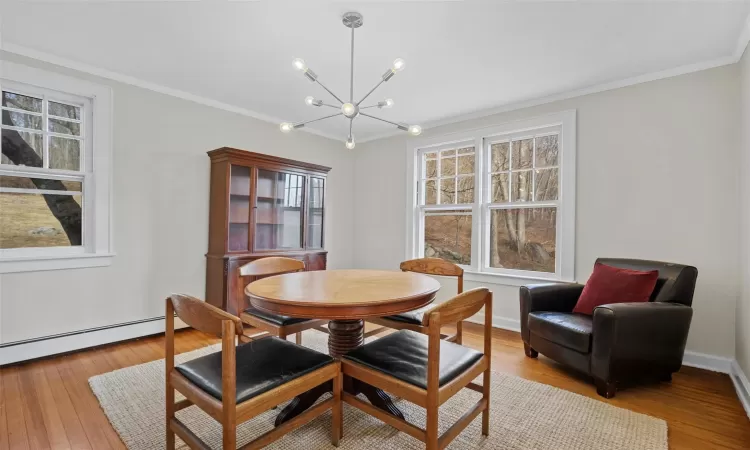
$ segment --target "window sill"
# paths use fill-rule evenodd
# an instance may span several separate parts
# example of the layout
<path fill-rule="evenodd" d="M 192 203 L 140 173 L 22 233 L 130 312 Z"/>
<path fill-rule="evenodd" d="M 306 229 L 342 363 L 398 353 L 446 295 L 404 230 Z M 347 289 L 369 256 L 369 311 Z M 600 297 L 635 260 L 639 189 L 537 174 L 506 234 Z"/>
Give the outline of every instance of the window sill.
<path fill-rule="evenodd" d="M 471 271 L 466 270 L 464 278 L 467 281 L 503 285 L 520 287 L 525 285 L 539 283 L 571 283 L 576 282 L 573 280 L 564 280 L 553 276 L 548 278 L 535 276 L 525 276 L 502 274 Z"/>
<path fill-rule="evenodd" d="M 115 253 L 100 253 L 96 254 L 67 255 L 40 257 L 40 256 L 28 257 L 5 258 L 0 259 L 0 274 L 5 273 L 34 272 L 39 271 L 103 267 L 111 265 Z"/>

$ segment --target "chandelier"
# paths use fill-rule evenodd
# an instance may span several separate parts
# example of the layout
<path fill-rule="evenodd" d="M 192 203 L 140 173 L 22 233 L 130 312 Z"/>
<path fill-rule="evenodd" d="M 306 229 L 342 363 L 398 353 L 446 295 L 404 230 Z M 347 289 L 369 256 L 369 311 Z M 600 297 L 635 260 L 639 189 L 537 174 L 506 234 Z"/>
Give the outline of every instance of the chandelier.
<path fill-rule="evenodd" d="M 293 66 L 296 70 L 301 71 L 308 80 L 318 84 L 330 94 L 340 105 L 333 105 L 311 96 L 305 97 L 305 104 L 314 107 L 327 107 L 337 109 L 336 113 L 308 121 L 295 123 L 285 122 L 280 125 L 280 131 L 287 133 L 311 123 L 342 115 L 349 120 L 349 133 L 345 144 L 348 149 L 353 149 L 355 145 L 354 137 L 352 131 L 354 119 L 360 116 L 366 117 L 390 124 L 415 136 L 421 134 L 422 128 L 418 125 L 410 125 L 390 121 L 362 112 L 362 110 L 374 108 L 382 109 L 392 107 L 394 103 L 390 98 L 368 106 L 360 106 L 381 84 L 388 81 L 397 73 L 403 70 L 406 62 L 400 58 L 394 60 L 393 65 L 382 75 L 381 79 L 363 98 L 356 102 L 354 100 L 354 30 L 363 25 L 363 16 L 356 12 L 349 12 L 343 15 L 343 24 L 351 30 L 351 64 L 349 99 L 347 103 L 321 83 L 317 76 L 306 64 L 304 60 L 296 57 L 293 61 Z"/>

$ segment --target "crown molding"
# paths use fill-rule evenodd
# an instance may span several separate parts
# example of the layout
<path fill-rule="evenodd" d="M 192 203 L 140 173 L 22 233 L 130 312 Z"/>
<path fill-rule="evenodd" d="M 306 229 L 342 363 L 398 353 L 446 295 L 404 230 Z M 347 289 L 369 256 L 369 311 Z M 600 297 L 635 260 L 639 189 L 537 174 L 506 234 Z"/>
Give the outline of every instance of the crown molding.
<path fill-rule="evenodd" d="M 241 107 L 229 104 L 151 82 L 77 61 L 40 51 L 21 45 L 3 40 L 0 44 L 0 49 L 9 53 L 30 58 L 107 79 L 178 98 L 214 108 L 253 118 L 260 121 L 277 125 L 285 121 L 284 120 Z M 341 138 L 306 127 L 299 130 L 305 132 L 340 142 Z"/>
<path fill-rule="evenodd" d="M 552 95 L 524 100 L 474 112 L 430 121 L 422 125 L 424 131 L 441 126 L 463 122 L 493 115 L 541 105 L 616 89 L 691 73 L 736 63 L 738 59 L 733 55 L 698 63 L 686 65 L 662 71 L 644 74 L 638 76 L 569 91 L 565 91 Z M 362 139 L 360 139 L 360 143 L 364 143 L 395 136 L 402 134 L 397 132 L 389 132 Z"/>

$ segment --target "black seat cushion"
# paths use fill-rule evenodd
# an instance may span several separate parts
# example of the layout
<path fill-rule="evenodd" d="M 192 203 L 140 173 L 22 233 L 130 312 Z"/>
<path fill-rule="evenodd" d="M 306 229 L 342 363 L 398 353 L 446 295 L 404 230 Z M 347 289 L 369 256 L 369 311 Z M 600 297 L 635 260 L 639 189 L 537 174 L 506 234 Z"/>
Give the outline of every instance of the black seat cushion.
<path fill-rule="evenodd" d="M 420 308 L 415 310 L 384 317 L 385 318 L 393 321 L 411 324 L 418 325 L 422 325 L 422 321 L 425 311 L 429 310 L 431 306 Z"/>
<path fill-rule="evenodd" d="M 371 342 L 346 354 L 344 358 L 353 362 L 363 365 L 424 389 L 427 389 L 428 336 L 408 330 L 401 330 Z M 453 343 L 440 340 L 439 386 L 442 386 L 454 379 L 482 358 L 482 353 Z"/>
<path fill-rule="evenodd" d="M 279 326 L 283 326 L 295 324 L 305 322 L 313 319 L 298 318 L 290 317 L 267 312 L 257 309 L 253 307 L 248 307 L 244 312 L 251 315 L 255 316 L 261 319 Z"/>
<path fill-rule="evenodd" d="M 591 316 L 580 314 L 556 312 L 532 312 L 528 314 L 528 327 L 531 332 L 547 340 L 582 353 L 589 353 L 591 348 L 592 326 L 593 325 Z"/>
<path fill-rule="evenodd" d="M 236 347 L 236 400 L 237 404 L 264 393 L 334 362 L 332 357 L 276 337 L 266 337 Z M 190 361 L 176 367 L 179 372 L 196 385 L 218 400 L 222 400 L 222 352 L 217 352 Z"/>

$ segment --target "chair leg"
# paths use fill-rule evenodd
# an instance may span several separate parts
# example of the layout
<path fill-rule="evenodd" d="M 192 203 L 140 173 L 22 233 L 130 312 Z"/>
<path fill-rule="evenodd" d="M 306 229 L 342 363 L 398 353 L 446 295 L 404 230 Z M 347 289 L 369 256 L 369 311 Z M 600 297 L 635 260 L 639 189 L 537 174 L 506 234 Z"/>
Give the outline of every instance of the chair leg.
<path fill-rule="evenodd" d="M 340 439 L 343 438 L 343 406 L 341 396 L 342 398 L 343 382 L 343 374 L 340 372 L 334 380 L 333 392 L 334 400 L 334 404 L 332 410 L 332 417 L 331 436 L 332 444 L 338 448 Z"/>
<path fill-rule="evenodd" d="M 296 344 L 301 345 L 302 345 L 302 332 L 298 332 L 297 334 L 296 332 Z"/>
<path fill-rule="evenodd" d="M 427 413 L 426 428 L 426 450 L 438 450 L 438 440 L 439 436 L 438 423 L 438 417 L 439 411 L 437 407 L 432 408 L 428 408 L 426 412 Z"/>
<path fill-rule="evenodd" d="M 490 407 L 491 377 L 491 373 L 489 369 L 484 372 L 483 381 L 483 398 L 486 399 L 487 403 L 486 409 L 482 413 L 482 436 L 489 436 L 489 431 L 490 425 L 489 421 Z"/>
<path fill-rule="evenodd" d="M 615 397 L 616 391 L 616 383 L 611 381 L 609 382 L 602 380 L 597 379 L 595 382 L 597 389 L 597 393 L 601 396 L 608 399 Z"/>
<path fill-rule="evenodd" d="M 233 422 L 223 423 L 223 444 L 222 446 L 223 450 L 236 450 L 236 423 Z"/>
<path fill-rule="evenodd" d="M 529 344 L 525 343 L 524 343 L 524 350 L 527 357 L 532 358 L 537 358 L 538 356 L 538 352 L 532 348 Z"/>
<path fill-rule="evenodd" d="M 165 403 L 166 401 L 166 450 L 175 450 L 175 434 L 171 427 L 171 421 L 175 415 L 175 396 L 174 389 L 169 381 L 167 381 Z"/>
<path fill-rule="evenodd" d="M 457 330 L 456 331 L 456 336 L 455 343 L 461 345 L 462 343 L 463 325 L 462 321 L 458 321 L 456 325 Z"/>

